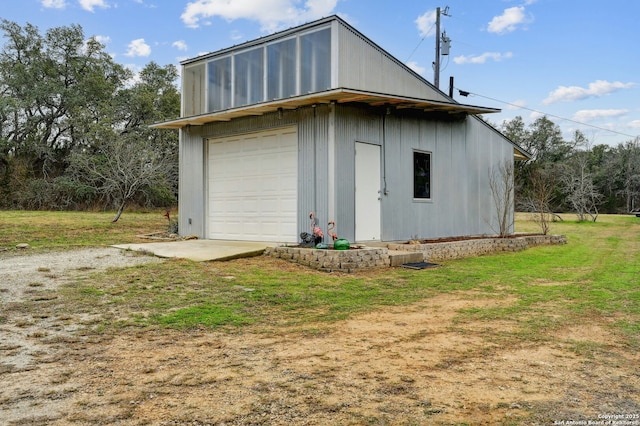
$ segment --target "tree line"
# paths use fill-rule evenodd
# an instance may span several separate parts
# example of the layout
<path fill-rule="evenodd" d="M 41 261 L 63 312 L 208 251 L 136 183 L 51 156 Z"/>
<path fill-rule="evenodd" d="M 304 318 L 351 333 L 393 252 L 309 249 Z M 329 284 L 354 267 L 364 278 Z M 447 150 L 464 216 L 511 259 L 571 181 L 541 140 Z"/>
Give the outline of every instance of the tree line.
<path fill-rule="evenodd" d="M 41 34 L 37 27 L 1 20 L 0 25 L 4 41 L 0 55 L 0 209 L 65 209 L 112 208 L 117 211 L 115 221 L 128 203 L 154 207 L 175 205 L 178 194 L 178 132 L 150 128 L 151 124 L 176 118 L 180 112 L 180 94 L 176 86 L 178 74 L 175 66 L 150 63 L 137 75 L 115 61 L 95 38 L 86 39 L 80 25 L 53 28 Z M 638 138 L 614 146 L 592 145 L 582 132 L 576 130 L 571 140 L 565 140 L 558 125 L 545 116 L 526 126 L 521 116 L 495 127 L 533 156 L 530 160 L 516 163 L 513 169 L 516 209 L 546 214 L 553 212 L 576 212 L 581 220 L 596 220 L 598 213 L 625 213 L 640 207 L 640 142 Z"/>
<path fill-rule="evenodd" d="M 0 209 L 64 209 L 113 208 L 117 211 L 116 220 L 128 203 L 150 206 L 167 206 L 176 204 L 178 171 L 178 137 L 176 132 L 150 128 L 150 124 L 178 117 L 180 110 L 180 95 L 175 85 L 178 75 L 174 65 L 160 66 L 152 61 L 137 75 L 115 61 L 95 38 L 85 39 L 83 29 L 77 25 L 53 28 L 41 34 L 37 27 L 28 24 L 23 27 L 14 22 L 2 20 L 0 26 L 4 41 L 0 55 Z"/>
<path fill-rule="evenodd" d="M 530 153 L 532 157 L 528 162 L 517 162 L 514 170 L 516 201 L 516 209 L 523 211 L 533 211 L 542 213 L 559 212 L 575 212 L 580 220 L 596 220 L 599 213 L 627 213 L 640 207 L 640 137 L 612 146 L 602 144 L 593 145 L 579 129 L 574 132 L 571 140 L 565 140 L 558 125 L 545 116 L 539 118 L 529 125 L 525 125 L 523 118 L 519 116 L 502 124 L 501 130 L 505 135 Z"/>

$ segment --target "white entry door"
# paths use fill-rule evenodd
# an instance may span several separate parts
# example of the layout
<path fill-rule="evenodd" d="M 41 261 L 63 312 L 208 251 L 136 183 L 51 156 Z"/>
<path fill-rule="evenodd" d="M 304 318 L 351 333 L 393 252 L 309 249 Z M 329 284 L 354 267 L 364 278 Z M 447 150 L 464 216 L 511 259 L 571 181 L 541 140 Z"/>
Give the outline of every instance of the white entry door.
<path fill-rule="evenodd" d="M 379 241 L 381 238 L 381 173 L 380 169 L 381 161 L 381 151 L 380 146 L 364 143 L 355 142 L 355 237 L 356 241 Z"/>

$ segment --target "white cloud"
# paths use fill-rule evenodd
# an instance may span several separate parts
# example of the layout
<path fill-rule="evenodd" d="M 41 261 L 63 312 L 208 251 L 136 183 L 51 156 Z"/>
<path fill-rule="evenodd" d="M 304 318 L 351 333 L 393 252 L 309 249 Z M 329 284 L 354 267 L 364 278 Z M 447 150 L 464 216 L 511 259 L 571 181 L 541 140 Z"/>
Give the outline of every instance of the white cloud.
<path fill-rule="evenodd" d="M 454 62 L 457 64 L 483 64 L 490 59 L 496 62 L 499 62 L 505 59 L 509 59 L 513 56 L 512 52 L 501 53 L 497 52 L 486 52 L 482 54 L 474 56 L 466 56 L 462 55 L 454 58 Z"/>
<path fill-rule="evenodd" d="M 46 8 L 60 9 L 64 9 L 67 5 L 65 0 L 42 0 L 42 6 Z"/>
<path fill-rule="evenodd" d="M 244 37 L 241 32 L 240 32 L 236 30 L 232 30 L 230 36 L 232 40 L 236 41 L 240 40 Z"/>
<path fill-rule="evenodd" d="M 109 36 L 105 36 L 97 35 L 93 37 L 96 41 L 104 45 L 110 44 L 111 40 Z"/>
<path fill-rule="evenodd" d="M 488 32 L 500 34 L 514 31 L 518 25 L 529 23 L 533 20 L 525 16 L 525 6 L 518 6 L 516 7 L 512 7 L 504 10 L 503 14 L 499 16 L 495 16 L 488 24 Z"/>
<path fill-rule="evenodd" d="M 628 123 L 628 125 L 629 127 L 634 128 L 640 128 L 640 120 L 634 120 Z"/>
<path fill-rule="evenodd" d="M 106 2 L 105 0 L 78 0 L 79 3 L 82 8 L 90 12 L 94 12 L 94 8 L 96 7 L 105 8 L 109 8 L 109 6 Z"/>
<path fill-rule="evenodd" d="M 203 19 L 214 17 L 219 17 L 229 21 L 240 19 L 247 19 L 259 22 L 263 31 L 272 32 L 287 26 L 296 25 L 330 15 L 333 11 L 338 0 L 306 0 L 303 7 L 297 7 L 301 0 L 262 0 L 258 2 L 254 0 L 198 0 L 188 3 L 181 17 L 186 26 L 196 28 L 200 26 Z"/>
<path fill-rule="evenodd" d="M 527 104 L 526 101 L 522 100 L 516 100 L 512 102 L 505 108 L 508 110 L 518 110 L 524 107 L 526 107 Z"/>
<path fill-rule="evenodd" d="M 542 112 L 536 111 L 534 111 L 529 114 L 529 116 L 530 122 L 534 122 L 535 120 L 544 116 L 546 115 Z"/>
<path fill-rule="evenodd" d="M 573 119 L 577 121 L 584 122 L 589 122 L 597 120 L 601 118 L 608 118 L 619 117 L 627 114 L 629 111 L 625 109 L 595 109 L 593 110 L 582 110 L 578 111 L 573 115 Z"/>
<path fill-rule="evenodd" d="M 622 89 L 628 89 L 637 85 L 634 83 L 611 82 L 604 80 L 597 80 L 597 81 L 590 83 L 587 88 L 576 86 L 560 86 L 549 94 L 543 103 L 548 105 L 557 102 L 567 102 L 581 100 L 590 97 L 600 97 Z"/>
<path fill-rule="evenodd" d="M 172 46 L 177 48 L 179 50 L 184 51 L 188 50 L 188 47 L 186 43 L 182 40 L 179 40 L 172 43 Z"/>
<path fill-rule="evenodd" d="M 139 56 L 146 57 L 151 54 L 151 49 L 149 45 L 144 42 L 146 41 L 142 38 L 131 41 L 128 46 L 128 50 L 125 56 L 136 57 L 141 57 Z"/>
<path fill-rule="evenodd" d="M 142 81 L 140 74 L 143 68 L 141 66 L 134 64 L 124 64 L 124 67 L 131 71 L 131 78 L 125 82 L 126 87 L 131 87 L 138 83 Z"/>
<path fill-rule="evenodd" d="M 435 34 L 436 11 L 435 9 L 426 12 L 415 20 L 420 36 L 424 38 Z"/>
<path fill-rule="evenodd" d="M 418 63 L 414 61 L 411 61 L 406 63 L 407 66 L 414 71 L 419 74 L 422 75 L 425 73 L 426 69 L 418 64 Z"/>
<path fill-rule="evenodd" d="M 99 43 L 104 46 L 105 46 L 111 41 L 109 37 L 107 36 L 103 36 L 98 35 L 94 36 L 89 38 L 90 39 L 85 40 L 84 48 L 85 53 L 88 46 L 89 42 L 94 41 Z M 115 55 L 111 55 L 113 59 L 114 57 L 115 59 Z"/>

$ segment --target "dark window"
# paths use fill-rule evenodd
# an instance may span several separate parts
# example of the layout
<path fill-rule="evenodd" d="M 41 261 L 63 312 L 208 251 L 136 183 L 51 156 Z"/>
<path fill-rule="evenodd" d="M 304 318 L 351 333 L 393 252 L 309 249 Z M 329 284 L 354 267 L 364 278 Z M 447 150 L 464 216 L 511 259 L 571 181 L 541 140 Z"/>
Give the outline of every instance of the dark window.
<path fill-rule="evenodd" d="M 413 158 L 413 164 L 414 186 L 413 197 L 416 199 L 431 199 L 431 154 L 429 153 L 414 151 Z"/>

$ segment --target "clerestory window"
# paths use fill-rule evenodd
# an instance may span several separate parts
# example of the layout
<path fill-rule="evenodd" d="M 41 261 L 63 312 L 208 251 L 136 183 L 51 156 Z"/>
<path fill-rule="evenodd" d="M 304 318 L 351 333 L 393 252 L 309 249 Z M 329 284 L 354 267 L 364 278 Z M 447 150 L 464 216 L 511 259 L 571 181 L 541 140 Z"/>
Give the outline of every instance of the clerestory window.
<path fill-rule="evenodd" d="M 267 64 L 268 100 L 280 99 L 296 95 L 296 54 L 297 38 L 291 38 L 267 46 Z"/>
<path fill-rule="evenodd" d="M 231 57 L 227 56 L 209 62 L 208 67 L 209 82 L 208 101 L 208 111 L 217 111 L 227 109 L 231 107 L 231 89 L 232 85 L 231 62 Z"/>
<path fill-rule="evenodd" d="M 235 64 L 234 72 L 235 76 L 234 106 L 242 106 L 262 102 L 264 98 L 264 49 L 260 48 L 242 52 L 234 56 Z"/>
<path fill-rule="evenodd" d="M 330 53 L 331 45 L 331 33 L 329 28 L 300 36 L 301 52 L 301 94 L 311 93 L 326 90 L 330 88 L 331 81 L 330 77 L 331 71 L 331 57 Z"/>
<path fill-rule="evenodd" d="M 331 89 L 331 26 L 265 43 L 261 45 L 227 53 L 223 56 L 210 59 L 206 62 L 206 112 L 212 112 L 326 90 Z M 184 78 L 185 96 L 185 112 L 198 114 L 200 100 L 192 89 L 198 90 L 197 74 L 185 72 Z M 195 70 L 198 65 L 192 65 L 188 68 Z"/>

